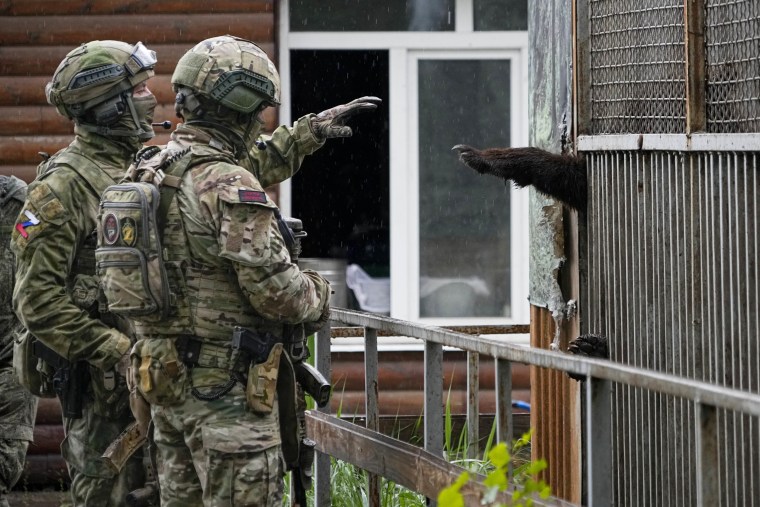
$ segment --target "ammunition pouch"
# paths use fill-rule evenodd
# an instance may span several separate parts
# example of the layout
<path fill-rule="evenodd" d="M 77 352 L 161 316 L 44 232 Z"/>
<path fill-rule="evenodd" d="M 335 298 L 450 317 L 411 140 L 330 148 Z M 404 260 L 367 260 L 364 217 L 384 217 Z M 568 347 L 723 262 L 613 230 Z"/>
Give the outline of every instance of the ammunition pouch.
<path fill-rule="evenodd" d="M 134 346 L 131 352 L 131 362 L 130 371 L 132 378 L 128 383 L 134 383 L 139 391 L 148 403 L 152 405 L 167 406 L 177 405 L 185 401 L 185 384 L 187 376 L 187 368 L 181 359 L 173 340 L 167 339 L 144 339 L 138 341 Z"/>

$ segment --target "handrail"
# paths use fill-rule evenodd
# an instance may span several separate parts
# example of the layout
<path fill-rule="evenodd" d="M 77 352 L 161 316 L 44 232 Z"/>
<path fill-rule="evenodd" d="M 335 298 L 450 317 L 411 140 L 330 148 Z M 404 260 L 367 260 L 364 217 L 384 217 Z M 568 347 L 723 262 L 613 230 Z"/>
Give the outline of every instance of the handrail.
<path fill-rule="evenodd" d="M 317 333 L 315 352 L 316 366 L 328 379 L 330 374 L 330 326 L 335 322 L 364 328 L 365 342 L 365 388 L 368 430 L 377 431 L 377 334 L 413 337 L 425 341 L 425 365 L 424 448 L 430 459 L 439 459 L 443 452 L 442 346 L 466 350 L 468 355 L 468 398 L 471 402 L 471 382 L 477 382 L 477 363 L 479 354 L 493 357 L 496 365 L 497 440 L 509 442 L 512 438 L 511 415 L 511 363 L 515 362 L 587 376 L 585 387 L 585 446 L 587 468 L 585 477 L 588 505 L 609 505 L 612 499 L 611 410 L 613 382 L 687 399 L 695 403 L 695 442 L 697 450 L 698 490 L 697 504 L 701 506 L 714 505 L 717 493 L 714 471 L 718 465 L 717 441 L 718 437 L 717 408 L 760 416 L 760 395 L 654 371 L 542 349 L 534 349 L 494 339 L 352 310 L 333 308 L 329 324 Z M 329 505 L 329 457 L 319 452 L 317 458 L 315 497 L 317 506 Z M 376 505 L 379 500 L 375 475 L 370 473 L 370 505 Z M 477 409 L 470 402 L 467 415 L 468 428 L 477 427 Z M 384 469 L 365 463 L 366 468 L 382 473 Z M 544 505 L 568 505 L 556 499 Z M 327 412 L 329 407 L 319 410 Z"/>
<path fill-rule="evenodd" d="M 679 397 L 725 409 L 760 416 L 760 395 L 724 387 L 709 383 L 631 366 L 541 349 L 528 348 L 489 338 L 474 336 L 447 330 L 437 327 L 413 323 L 379 315 L 341 309 L 332 309 L 332 319 L 338 322 L 385 331 L 400 336 L 406 336 L 474 352 L 509 361 L 568 372 L 611 381 Z"/>

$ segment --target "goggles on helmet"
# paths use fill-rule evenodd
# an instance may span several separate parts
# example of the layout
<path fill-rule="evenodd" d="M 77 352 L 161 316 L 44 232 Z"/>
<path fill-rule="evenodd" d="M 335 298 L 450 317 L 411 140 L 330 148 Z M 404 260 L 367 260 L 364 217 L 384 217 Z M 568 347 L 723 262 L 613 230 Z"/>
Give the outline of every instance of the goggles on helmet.
<path fill-rule="evenodd" d="M 132 76 L 142 71 L 151 69 L 157 62 L 156 52 L 145 47 L 141 42 L 137 42 L 134 47 L 133 51 L 125 65 L 128 72 Z"/>

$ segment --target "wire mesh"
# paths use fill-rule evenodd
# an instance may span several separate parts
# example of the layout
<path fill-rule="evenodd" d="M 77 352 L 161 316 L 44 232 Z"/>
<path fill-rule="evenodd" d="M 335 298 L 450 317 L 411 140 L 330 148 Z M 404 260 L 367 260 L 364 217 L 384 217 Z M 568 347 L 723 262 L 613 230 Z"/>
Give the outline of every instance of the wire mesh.
<path fill-rule="evenodd" d="M 756 0 L 711 0 L 706 3 L 706 13 L 707 97 L 706 110 L 708 131 L 714 133 L 739 133 L 760 132 L 760 3 Z"/>
<path fill-rule="evenodd" d="M 589 28 L 591 103 L 591 134 L 642 133 L 684 133 L 686 104 L 684 33 L 684 0 L 589 0 L 590 24 Z"/>
<path fill-rule="evenodd" d="M 588 279 L 584 292 L 584 331 L 609 335 L 611 360 L 760 394 L 760 316 L 758 310 L 760 295 L 759 251 L 760 182 L 757 153 L 604 152 L 587 154 L 590 202 L 587 217 L 588 248 L 582 253 L 587 262 Z M 692 506 L 697 504 L 697 460 L 694 427 L 695 407 L 692 402 L 623 385 L 615 385 L 613 408 L 614 505 Z M 760 506 L 760 423 L 757 418 L 723 410 L 718 412 L 719 456 L 719 505 Z"/>

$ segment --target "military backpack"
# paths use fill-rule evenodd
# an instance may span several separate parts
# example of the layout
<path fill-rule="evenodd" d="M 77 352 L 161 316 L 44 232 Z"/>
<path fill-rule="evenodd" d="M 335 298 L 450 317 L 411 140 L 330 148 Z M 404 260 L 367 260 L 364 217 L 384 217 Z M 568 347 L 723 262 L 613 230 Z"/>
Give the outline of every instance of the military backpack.
<path fill-rule="evenodd" d="M 172 289 L 166 267 L 167 254 L 162 247 L 162 240 L 170 205 L 180 184 L 182 176 L 190 165 L 189 149 L 178 151 L 148 147 L 137 154 L 137 162 L 130 167 L 122 181 L 105 189 L 101 196 L 98 218 L 97 247 L 95 252 L 97 273 L 106 301 L 108 311 L 125 317 L 156 316 L 162 319 L 170 315 L 176 296 Z M 171 172 L 163 173 L 169 167 Z"/>

